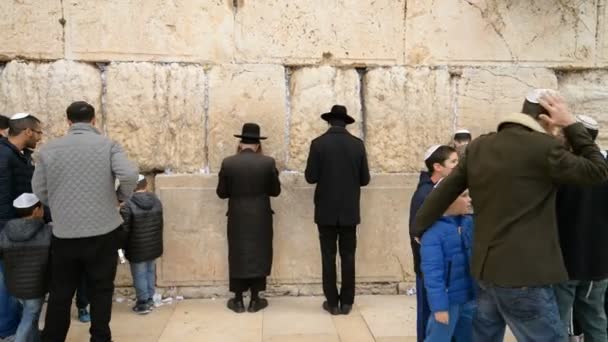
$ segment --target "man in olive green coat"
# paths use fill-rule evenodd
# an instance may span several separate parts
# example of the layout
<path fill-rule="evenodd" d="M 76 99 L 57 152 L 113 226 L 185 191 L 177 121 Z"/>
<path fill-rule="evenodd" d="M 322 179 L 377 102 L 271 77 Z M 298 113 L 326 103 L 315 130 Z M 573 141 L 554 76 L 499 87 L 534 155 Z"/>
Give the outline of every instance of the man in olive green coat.
<path fill-rule="evenodd" d="M 555 203 L 557 184 L 598 184 L 608 179 L 608 166 L 598 148 L 582 124 L 577 123 L 561 96 L 546 90 L 536 90 L 527 96 L 522 112 L 509 115 L 498 125 L 498 132 L 484 135 L 474 140 L 467 148 L 466 156 L 452 173 L 430 194 L 417 214 L 414 229 L 418 237 L 440 217 L 457 197 L 468 187 L 475 210 L 475 230 L 471 273 L 479 281 L 478 312 L 474 322 L 474 340 L 487 342 L 502 341 L 507 323 L 519 341 L 565 341 L 567 335 L 561 323 L 553 291 L 551 285 L 568 279 L 561 252 L 556 222 Z M 546 132 L 554 132 L 561 127 L 574 153 L 569 152 L 559 141 Z"/>

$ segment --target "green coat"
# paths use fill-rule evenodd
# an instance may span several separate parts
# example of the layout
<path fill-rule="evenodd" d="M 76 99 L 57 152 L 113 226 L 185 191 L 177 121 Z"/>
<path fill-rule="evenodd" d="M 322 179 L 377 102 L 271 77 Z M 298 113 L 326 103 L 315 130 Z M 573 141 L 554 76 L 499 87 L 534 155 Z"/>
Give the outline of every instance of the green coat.
<path fill-rule="evenodd" d="M 561 252 L 556 221 L 555 204 L 557 184 L 597 184 L 608 180 L 608 166 L 598 148 L 581 123 L 574 124 L 564 129 L 565 136 L 573 148 L 574 153 L 569 152 L 557 139 L 545 133 L 537 122 L 524 114 L 514 114 L 499 126 L 498 132 L 479 137 L 468 146 L 466 156 L 452 173 L 430 194 L 417 214 L 414 228 L 416 236 L 421 236 L 425 229 L 433 224 L 465 189 L 469 189 L 475 211 L 475 229 L 471 272 L 475 278 L 493 285 L 509 287 L 540 286 L 562 282 L 568 278 Z"/>

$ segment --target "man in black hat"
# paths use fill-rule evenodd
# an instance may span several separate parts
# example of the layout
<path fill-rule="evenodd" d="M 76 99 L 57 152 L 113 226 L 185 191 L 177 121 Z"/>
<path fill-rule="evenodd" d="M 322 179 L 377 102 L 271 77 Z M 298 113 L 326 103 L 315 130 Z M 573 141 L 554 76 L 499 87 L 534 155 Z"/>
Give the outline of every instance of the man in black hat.
<path fill-rule="evenodd" d="M 327 121 L 331 126 L 327 132 L 312 141 L 306 167 L 305 176 L 308 183 L 317 184 L 314 197 L 315 209 L 315 222 L 318 226 L 322 257 L 323 275 L 323 288 L 326 300 L 323 304 L 324 309 L 334 315 L 342 313 L 347 314 L 351 311 L 355 295 L 355 269 L 356 227 L 360 222 L 360 187 L 370 183 L 370 176 L 364 143 L 346 130 L 346 125 L 354 123 L 354 119 L 348 115 L 345 106 L 334 105 L 329 113 L 322 114 L 321 118 Z M 342 267 L 342 277 L 340 294 L 336 286 L 336 255 L 338 241 Z"/>
<path fill-rule="evenodd" d="M 272 240 L 273 236 L 273 212 L 269 198 L 278 196 L 281 191 L 278 171 L 274 159 L 263 155 L 260 141 L 267 138 L 260 136 L 260 127 L 253 123 L 245 123 L 241 135 L 235 135 L 240 141 L 236 154 L 223 160 L 219 174 L 219 180 L 217 188 L 217 195 L 223 199 L 229 199 L 228 208 L 228 228 L 227 232 L 229 252 L 229 271 L 230 291 L 235 293 L 235 297 L 229 300 L 227 304 L 228 308 L 239 314 L 245 311 L 243 300 L 243 292 L 251 290 L 251 300 L 248 308 L 248 312 L 256 312 L 268 306 L 268 300 L 259 297 L 259 292 L 266 290 L 266 278 L 271 272 L 273 252 Z"/>

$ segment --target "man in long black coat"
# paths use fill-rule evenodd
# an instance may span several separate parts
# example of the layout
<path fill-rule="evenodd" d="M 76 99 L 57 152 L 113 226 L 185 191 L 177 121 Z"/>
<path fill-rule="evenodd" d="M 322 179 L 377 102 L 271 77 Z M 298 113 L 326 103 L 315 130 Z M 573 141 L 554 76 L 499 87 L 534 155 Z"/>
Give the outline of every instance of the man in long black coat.
<path fill-rule="evenodd" d="M 334 105 L 329 113 L 320 116 L 331 125 L 327 132 L 312 141 L 306 167 L 305 176 L 308 183 L 317 184 L 314 197 L 315 209 L 315 222 L 318 226 L 322 257 L 323 275 L 323 288 L 326 300 L 323 304 L 324 309 L 334 315 L 341 313 L 347 314 L 351 311 L 355 295 L 355 271 L 356 227 L 360 222 L 360 187 L 369 184 L 370 178 L 364 142 L 349 133 L 345 127 L 355 121 L 348 113 L 344 106 Z M 340 294 L 336 285 L 336 264 L 337 242 L 339 242 L 339 248 L 342 265 L 342 281 Z"/>
<path fill-rule="evenodd" d="M 243 126 L 243 134 L 234 136 L 241 138 L 237 155 L 226 158 L 222 163 L 217 190 L 217 195 L 223 199 L 229 198 L 228 211 L 228 232 L 230 291 L 235 293 L 235 298 L 228 300 L 228 308 L 238 313 L 245 312 L 242 293 L 251 289 L 251 301 L 248 308 L 248 312 L 256 312 L 268 306 L 267 300 L 259 297 L 259 292 L 266 289 L 266 278 L 271 272 L 273 252 L 272 242 L 273 236 L 273 213 L 270 201 L 270 196 L 277 197 L 281 191 L 278 172 L 273 158 L 262 155 L 260 140 L 266 138 L 260 136 L 260 129 L 257 124 L 247 123 Z"/>

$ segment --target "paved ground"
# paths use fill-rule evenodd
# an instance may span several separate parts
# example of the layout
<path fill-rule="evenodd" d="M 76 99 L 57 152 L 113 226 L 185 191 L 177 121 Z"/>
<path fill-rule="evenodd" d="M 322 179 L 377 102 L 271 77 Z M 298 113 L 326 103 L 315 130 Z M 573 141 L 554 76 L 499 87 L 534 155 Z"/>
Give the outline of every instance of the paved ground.
<path fill-rule="evenodd" d="M 406 342 L 415 341 L 415 298 L 403 296 L 359 296 L 353 312 L 347 316 L 332 316 L 321 310 L 322 297 L 292 297 L 270 298 L 270 305 L 264 312 L 236 314 L 225 308 L 225 299 L 211 300 L 186 300 L 157 308 L 153 313 L 142 317 L 134 314 L 130 310 L 131 303 L 116 303 L 112 321 L 112 328 L 115 342 L 150 342 L 154 341 L 175 342 L 203 341 L 208 342 L 376 342 Z M 72 342 L 88 342 L 88 326 L 73 319 L 68 339 Z"/>

